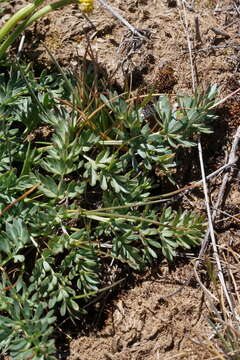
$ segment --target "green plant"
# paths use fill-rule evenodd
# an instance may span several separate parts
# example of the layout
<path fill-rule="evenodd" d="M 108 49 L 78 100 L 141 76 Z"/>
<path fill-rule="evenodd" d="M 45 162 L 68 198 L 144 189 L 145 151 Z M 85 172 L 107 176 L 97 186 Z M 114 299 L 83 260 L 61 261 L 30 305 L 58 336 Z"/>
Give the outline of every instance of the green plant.
<path fill-rule="evenodd" d="M 178 98 L 180 108 L 174 112 L 167 97 L 160 97 L 155 105 L 156 119 L 160 125 L 159 131 L 153 134 L 142 115 L 143 104 L 137 108 L 115 92 L 106 96 L 101 95 L 93 72 L 88 69 L 89 76 L 81 86 L 84 96 L 77 91 L 79 86 L 74 78 L 67 74 L 62 76 L 43 73 L 37 81 L 31 69 L 22 66 L 2 77 L 0 92 L 0 157 L 1 161 L 0 176 L 0 296 L 1 300 L 0 333 L 0 345 L 4 352 L 9 352 L 13 359 L 55 359 L 55 348 L 53 338 L 53 325 L 57 317 L 69 317 L 73 320 L 84 314 L 83 304 L 93 295 L 104 289 L 105 279 L 102 279 L 102 267 L 106 259 L 112 259 L 120 264 L 125 262 L 130 267 L 140 270 L 165 256 L 171 262 L 179 249 L 188 249 L 199 243 L 205 228 L 204 220 L 195 214 L 156 207 L 150 193 L 155 185 L 150 171 L 157 165 L 162 169 L 162 174 L 173 181 L 172 171 L 176 166 L 174 159 L 178 146 L 186 147 L 195 145 L 194 138 L 201 132 L 209 132 L 208 121 L 213 118 L 208 109 L 213 103 L 217 87 L 212 87 L 204 94 Z M 48 136 L 44 138 L 46 128 Z"/>

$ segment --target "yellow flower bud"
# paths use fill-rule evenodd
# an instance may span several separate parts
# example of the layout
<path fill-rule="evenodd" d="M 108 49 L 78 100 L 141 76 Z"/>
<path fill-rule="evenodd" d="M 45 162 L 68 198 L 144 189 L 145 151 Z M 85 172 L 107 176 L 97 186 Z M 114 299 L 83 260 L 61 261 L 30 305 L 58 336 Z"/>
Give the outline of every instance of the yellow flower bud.
<path fill-rule="evenodd" d="M 93 9 L 93 1 L 95 0 L 78 0 L 80 10 L 84 13 L 88 13 L 92 11 Z"/>

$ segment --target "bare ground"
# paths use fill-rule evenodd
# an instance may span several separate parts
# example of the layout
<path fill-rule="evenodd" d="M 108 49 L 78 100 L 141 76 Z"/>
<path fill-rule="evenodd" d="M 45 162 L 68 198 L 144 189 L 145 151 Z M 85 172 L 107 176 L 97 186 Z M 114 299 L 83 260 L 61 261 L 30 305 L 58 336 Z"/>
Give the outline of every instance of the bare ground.
<path fill-rule="evenodd" d="M 90 358 L 95 360 L 104 359 L 166 359 L 176 355 L 180 358 L 197 359 L 206 359 L 207 351 L 203 352 L 202 357 L 198 357 L 201 346 L 195 344 L 203 342 L 203 335 L 211 335 L 211 330 L 204 317 L 206 315 L 205 306 L 202 300 L 202 293 L 198 288 L 191 286 L 183 288 L 181 292 L 168 298 L 161 298 L 175 291 L 181 287 L 181 272 L 184 278 L 189 272 L 189 266 L 184 266 L 172 275 L 170 275 L 167 268 L 159 270 L 158 277 L 144 281 L 130 290 L 121 294 L 114 304 L 109 312 L 108 318 L 102 330 L 89 336 L 83 336 L 71 342 L 69 360 L 86 360 Z M 167 275 L 159 275 L 164 269 Z"/>
<path fill-rule="evenodd" d="M 128 31 L 114 18 L 96 3 L 93 13 L 87 18 L 82 16 L 76 5 L 54 12 L 43 19 L 26 32 L 27 37 L 23 55 L 37 64 L 51 67 L 51 61 L 44 46 L 45 44 L 61 65 L 77 69 L 89 43 L 100 67 L 111 82 L 123 86 L 127 78 L 132 80 L 131 87 L 141 93 L 150 91 L 174 94 L 178 92 L 192 93 L 193 80 L 195 85 L 205 89 L 211 84 L 216 83 L 220 86 L 220 97 L 222 98 L 239 87 L 239 51 L 240 47 L 239 32 L 240 16 L 237 1 L 204 0 L 195 2 L 194 9 L 183 8 L 180 1 L 146 0 L 113 0 L 108 2 L 113 6 L 133 25 L 139 30 L 147 31 L 148 40 L 138 44 L 138 48 L 131 54 L 128 46 L 129 42 Z M 146 275 L 126 290 L 122 289 L 107 305 L 103 311 L 106 319 L 101 328 L 92 326 L 90 332 L 79 326 L 72 335 L 67 328 L 62 327 L 62 331 L 71 336 L 69 360 L 137 359 L 224 359 L 208 344 L 213 331 L 207 320 L 211 311 L 201 288 L 197 282 L 193 280 L 185 287 L 184 284 L 194 269 L 189 255 L 188 261 L 180 262 L 172 270 L 165 264 L 159 264 L 153 275 Z M 218 111 L 219 119 L 215 127 L 215 133 L 206 139 L 205 150 L 206 169 L 210 171 L 224 164 L 225 155 L 229 152 L 236 129 L 239 125 L 239 99 L 237 95 L 228 100 Z M 229 251 L 239 253 L 239 222 L 225 215 L 216 228 L 221 252 L 232 267 L 236 266 L 236 258 Z M 224 211 L 237 218 L 240 212 L 239 197 L 239 176 L 235 173 L 226 197 Z M 203 197 L 199 192 L 184 199 L 183 207 L 202 211 L 205 207 Z M 213 182 L 211 195 L 214 201 L 222 180 L 221 176 Z M 9 12 L 5 14 L 0 22 L 4 22 L 14 8 L 23 6 L 23 2 L 10 2 Z M 205 262 L 200 270 L 200 276 L 206 287 L 210 286 L 207 281 Z M 191 43 L 193 67 L 190 62 L 189 43 Z M 191 172 L 191 164 L 187 164 L 186 171 Z M 180 288 L 182 289 L 174 295 L 166 297 Z"/>

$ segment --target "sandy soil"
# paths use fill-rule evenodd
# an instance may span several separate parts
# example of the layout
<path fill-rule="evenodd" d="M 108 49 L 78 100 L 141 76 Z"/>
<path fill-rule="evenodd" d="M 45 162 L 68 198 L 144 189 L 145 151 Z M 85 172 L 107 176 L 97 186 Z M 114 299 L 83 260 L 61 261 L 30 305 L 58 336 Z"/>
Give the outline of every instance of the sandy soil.
<path fill-rule="evenodd" d="M 90 358 L 94 360 L 107 359 L 105 360 L 115 359 L 166 359 L 176 355 L 180 358 L 197 359 L 206 359 L 207 352 L 203 351 L 203 356 L 199 357 L 200 346 L 195 344 L 203 341 L 203 335 L 211 335 L 211 330 L 204 318 L 206 311 L 205 306 L 202 302 L 202 293 L 198 288 L 191 286 L 185 287 L 181 286 L 181 274 L 183 278 L 189 273 L 189 266 L 184 266 L 176 273 L 170 275 L 167 269 L 163 267 L 159 268 L 158 276 L 144 281 L 130 290 L 122 294 L 114 303 L 111 309 L 107 320 L 102 330 L 89 336 L 82 336 L 71 343 L 69 360 L 86 360 Z M 173 296 L 164 299 L 161 297 L 170 294 L 181 287 L 182 291 Z M 166 275 L 159 274 L 166 271 Z"/>

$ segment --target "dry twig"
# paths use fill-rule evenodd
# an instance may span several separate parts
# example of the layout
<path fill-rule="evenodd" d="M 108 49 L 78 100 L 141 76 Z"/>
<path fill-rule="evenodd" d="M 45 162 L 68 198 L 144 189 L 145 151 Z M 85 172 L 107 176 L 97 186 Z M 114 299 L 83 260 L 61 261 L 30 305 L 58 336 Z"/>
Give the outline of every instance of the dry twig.
<path fill-rule="evenodd" d="M 97 0 L 101 5 L 102 7 L 106 9 L 114 16 L 124 25 L 135 35 L 140 36 L 138 37 L 146 40 L 146 37 L 143 35 L 133 26 L 121 15 L 114 9 L 103 0 Z"/>
<path fill-rule="evenodd" d="M 231 181 L 233 174 L 233 168 L 232 170 L 224 175 L 222 183 L 220 189 L 219 193 L 218 198 L 215 205 L 216 209 L 221 208 L 222 204 L 223 204 L 225 191 L 226 191 L 227 183 Z M 236 134 L 235 134 L 231 150 L 229 156 L 228 162 L 227 164 L 234 162 L 235 164 L 238 159 L 238 157 L 236 154 L 238 145 L 240 138 L 240 125 L 237 129 Z M 214 219 L 216 215 L 214 213 Z"/>
<path fill-rule="evenodd" d="M 231 312 L 234 314 L 234 308 L 226 287 L 225 280 L 223 274 L 222 268 L 218 253 L 216 240 L 214 230 L 212 216 L 210 208 L 208 192 L 208 190 L 206 182 L 204 166 L 203 162 L 202 149 L 200 141 L 198 142 L 199 156 L 201 170 L 203 181 L 203 187 L 205 199 L 207 213 L 209 226 L 209 234 L 211 238 L 211 241 L 213 249 L 213 255 L 217 265 L 218 277 L 221 284 Z"/>
<path fill-rule="evenodd" d="M 187 42 L 188 46 L 190 63 L 192 80 L 192 85 L 193 91 L 195 91 L 196 85 L 196 80 L 195 82 L 196 74 L 193 59 L 192 53 L 192 49 L 190 37 L 188 29 L 189 24 L 188 26 L 186 11 L 186 2 L 183 0 L 182 1 L 182 6 L 184 15 L 184 19 L 182 19 L 183 25 L 184 23 L 184 28 L 187 38 Z M 181 13 L 180 11 L 180 15 L 181 17 Z"/>

